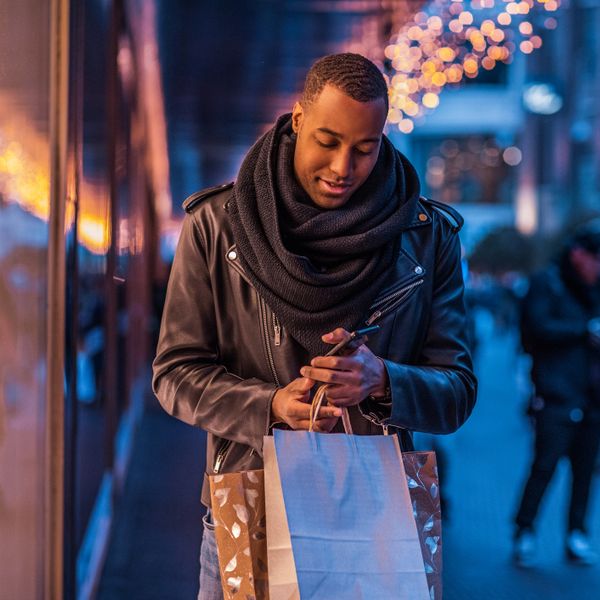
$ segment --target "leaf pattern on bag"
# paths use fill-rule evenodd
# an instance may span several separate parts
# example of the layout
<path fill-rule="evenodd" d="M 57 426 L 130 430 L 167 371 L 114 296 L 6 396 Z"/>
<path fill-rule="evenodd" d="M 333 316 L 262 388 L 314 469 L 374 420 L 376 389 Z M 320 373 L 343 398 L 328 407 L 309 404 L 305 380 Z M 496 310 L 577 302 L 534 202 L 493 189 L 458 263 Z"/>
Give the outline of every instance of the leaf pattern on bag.
<path fill-rule="evenodd" d="M 249 514 L 247 509 L 246 506 L 239 504 L 234 504 L 233 507 L 235 511 L 238 518 L 239 518 L 242 523 L 247 524 L 249 520 Z"/>
<path fill-rule="evenodd" d="M 429 549 L 432 555 L 436 553 L 438 548 L 438 546 L 439 536 L 431 536 L 426 538 L 425 542 Z"/>
<path fill-rule="evenodd" d="M 237 473 L 226 473 L 215 476 L 209 476 L 212 500 L 212 506 L 221 581 L 225 582 L 223 589 L 224 600 L 242 600 L 250 598 L 257 600 L 269 600 L 266 539 L 266 522 L 264 500 L 264 475 L 262 470 Z M 224 496 L 227 500 L 222 503 Z"/>
<path fill-rule="evenodd" d="M 440 499 L 439 483 L 435 453 L 431 452 L 406 452 L 402 454 L 407 478 L 407 484 L 419 537 L 431 599 L 442 599 L 442 541 Z"/>
<path fill-rule="evenodd" d="M 221 507 L 222 507 L 226 504 L 230 491 L 231 488 L 222 488 L 217 490 L 216 490 L 214 495 L 217 500 L 218 500 L 220 508 Z"/>
<path fill-rule="evenodd" d="M 234 571 L 237 565 L 237 558 L 238 557 L 234 556 L 233 557 L 229 562 L 224 569 L 225 572 L 229 572 Z"/>
<path fill-rule="evenodd" d="M 413 489 L 419 486 L 419 484 L 412 478 L 407 476 L 408 487 Z"/>
<path fill-rule="evenodd" d="M 239 538 L 241 532 L 241 528 L 239 524 L 237 522 L 233 522 L 235 523 L 232 526 L 231 531 L 234 538 Z"/>
<path fill-rule="evenodd" d="M 245 492 L 245 496 L 248 503 L 252 508 L 255 508 L 257 499 L 259 494 L 258 495 L 258 491 L 251 489 L 246 489 Z"/>
<path fill-rule="evenodd" d="M 227 584 L 229 587 L 232 594 L 236 594 L 239 592 L 241 583 L 242 583 L 242 577 L 238 576 L 236 577 L 231 577 L 227 578 Z"/>

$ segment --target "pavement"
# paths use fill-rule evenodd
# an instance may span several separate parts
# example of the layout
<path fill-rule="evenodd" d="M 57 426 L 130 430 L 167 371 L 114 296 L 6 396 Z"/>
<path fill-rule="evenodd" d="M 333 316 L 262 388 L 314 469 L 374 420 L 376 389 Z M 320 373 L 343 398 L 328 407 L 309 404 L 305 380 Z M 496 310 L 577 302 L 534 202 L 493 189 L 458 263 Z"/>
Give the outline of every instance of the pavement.
<path fill-rule="evenodd" d="M 517 569 L 511 562 L 512 520 L 529 467 L 532 437 L 523 409 L 527 385 L 528 360 L 517 352 L 517 333 L 497 331 L 487 313 L 479 313 L 477 321 L 479 344 L 476 367 L 480 383 L 479 399 L 473 414 L 465 426 L 455 434 L 436 438 L 435 443 L 445 450 L 447 468 L 441 475 L 441 488 L 448 502 L 444 527 L 444 600 L 600 600 L 600 566 L 588 568 L 568 565 L 563 558 L 563 550 L 569 477 L 568 464 L 560 465 L 543 502 L 538 521 L 540 555 L 538 568 L 528 570 Z M 102 600 L 192 600 L 197 594 L 199 544 L 201 533 L 200 479 L 203 468 L 203 434 L 163 414 L 153 402 L 143 418 L 121 507 L 118 514 L 98 597 Z M 599 488 L 596 484 L 591 498 L 589 524 L 593 541 L 600 548 Z"/>

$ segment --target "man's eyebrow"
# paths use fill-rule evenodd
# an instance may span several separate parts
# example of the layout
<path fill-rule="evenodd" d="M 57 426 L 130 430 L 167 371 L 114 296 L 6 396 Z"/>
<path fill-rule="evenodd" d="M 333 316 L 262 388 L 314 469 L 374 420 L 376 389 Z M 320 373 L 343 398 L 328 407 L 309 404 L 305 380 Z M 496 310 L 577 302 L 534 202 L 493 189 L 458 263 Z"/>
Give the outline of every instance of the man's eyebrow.
<path fill-rule="evenodd" d="M 341 138 L 344 136 L 339 133 L 324 127 L 322 127 L 317 129 L 317 131 L 325 133 L 337 138 Z M 375 143 L 380 141 L 380 137 L 373 137 L 371 138 L 365 138 L 358 143 Z"/>

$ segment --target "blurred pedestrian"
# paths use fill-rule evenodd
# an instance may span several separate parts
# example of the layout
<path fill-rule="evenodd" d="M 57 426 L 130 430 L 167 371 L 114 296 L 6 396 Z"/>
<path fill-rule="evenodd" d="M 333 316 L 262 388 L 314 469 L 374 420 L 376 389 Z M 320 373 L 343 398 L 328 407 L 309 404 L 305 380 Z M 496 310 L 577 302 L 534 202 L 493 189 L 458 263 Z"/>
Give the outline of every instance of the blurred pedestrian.
<path fill-rule="evenodd" d="M 535 441 L 533 462 L 516 518 L 516 533 L 514 543 L 514 558 L 517 564 L 525 568 L 536 563 L 536 543 L 534 523 L 540 503 L 560 458 L 567 455 L 572 468 L 572 484 L 565 552 L 568 560 L 584 565 L 594 564 L 598 558 L 590 543 L 585 524 L 590 489 L 600 438 L 600 296 L 598 283 L 600 279 L 600 227 L 587 226 L 576 233 L 565 246 L 558 261 L 532 277 L 523 306 L 521 332 L 524 349 L 532 356 L 532 377 L 535 393 L 531 406 L 535 427 Z"/>

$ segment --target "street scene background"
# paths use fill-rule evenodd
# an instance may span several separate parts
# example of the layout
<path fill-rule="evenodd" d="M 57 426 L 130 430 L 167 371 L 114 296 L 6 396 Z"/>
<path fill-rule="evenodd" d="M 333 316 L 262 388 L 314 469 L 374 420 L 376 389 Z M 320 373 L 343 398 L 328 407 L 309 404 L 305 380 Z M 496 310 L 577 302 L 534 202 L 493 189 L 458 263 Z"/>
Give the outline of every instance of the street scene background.
<path fill-rule="evenodd" d="M 466 220 L 460 234 L 475 367 L 480 385 L 477 406 L 464 428 L 449 436 L 417 435 L 419 448 L 438 450 L 444 507 L 445 598 L 453 600 L 597 599 L 600 595 L 600 566 L 576 567 L 565 561 L 564 550 L 570 471 L 561 461 L 542 504 L 538 525 L 538 566 L 525 571 L 512 564 L 513 520 L 532 457 L 533 431 L 527 409 L 531 396 L 530 359 L 523 351 L 517 323 L 530 276 L 555 258 L 573 231 L 600 218 L 600 0 L 230 0 L 221 2 L 182 0 L 0 1 L 0 600 L 52 597 L 77 598 L 182 600 L 197 595 L 202 508 L 200 500 L 205 434 L 165 415 L 149 387 L 167 280 L 184 215 L 181 202 L 196 191 L 233 181 L 248 149 L 298 98 L 307 70 L 315 59 L 333 52 L 354 51 L 371 58 L 388 78 L 390 105 L 386 134 L 417 168 L 424 195 L 454 207 Z M 596 468 L 588 518 L 591 545 L 600 550 L 599 472 Z"/>

